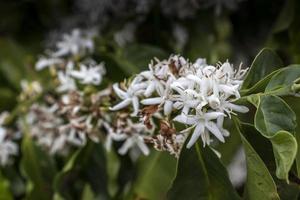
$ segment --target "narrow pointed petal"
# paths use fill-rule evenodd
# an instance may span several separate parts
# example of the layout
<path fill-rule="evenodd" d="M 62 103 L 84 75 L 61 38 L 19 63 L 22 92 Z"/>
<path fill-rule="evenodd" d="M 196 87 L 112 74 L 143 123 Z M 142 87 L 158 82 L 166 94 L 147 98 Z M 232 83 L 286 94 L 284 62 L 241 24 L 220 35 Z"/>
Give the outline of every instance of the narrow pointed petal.
<path fill-rule="evenodd" d="M 116 94 L 122 99 L 126 98 L 128 96 L 127 93 L 120 89 L 117 83 L 115 83 L 114 85 L 113 83 L 113 88 Z"/>
<path fill-rule="evenodd" d="M 144 96 L 147 97 L 151 96 L 155 89 L 155 84 L 152 80 L 151 82 L 146 89 L 144 93 Z"/>
<path fill-rule="evenodd" d="M 183 114 L 177 116 L 172 120 L 175 121 L 185 124 L 189 125 L 193 125 L 197 123 L 198 120 L 197 119 L 193 117 L 189 117 Z"/>
<path fill-rule="evenodd" d="M 164 114 L 167 115 L 167 116 L 171 114 L 173 107 L 173 102 L 169 100 L 167 100 L 166 102 L 165 100 L 164 109 Z"/>
<path fill-rule="evenodd" d="M 241 113 L 246 113 L 250 110 L 245 106 L 232 104 L 233 103 L 229 103 L 228 102 L 227 107 L 233 110 L 234 111 Z"/>
<path fill-rule="evenodd" d="M 118 153 L 122 155 L 125 155 L 128 151 L 133 145 L 133 140 L 131 139 L 127 139 L 123 144 L 121 147 L 120 149 L 119 147 Z"/>
<path fill-rule="evenodd" d="M 195 129 L 192 135 L 190 140 L 189 141 L 187 145 L 187 148 L 191 148 L 192 146 L 197 140 L 200 136 L 200 135 L 204 133 L 204 125 L 203 123 L 199 123 L 195 128 Z"/>
<path fill-rule="evenodd" d="M 137 142 L 137 144 L 140 149 L 144 155 L 149 155 L 150 151 L 147 145 L 144 143 L 143 138 L 139 138 Z"/>
<path fill-rule="evenodd" d="M 114 111 L 122 109 L 126 107 L 131 103 L 131 99 L 126 99 L 122 101 L 116 105 L 110 108 L 110 110 Z"/>
<path fill-rule="evenodd" d="M 194 75 L 191 74 L 187 76 L 187 78 L 194 81 L 199 84 L 201 84 L 201 79 L 198 77 Z"/>
<path fill-rule="evenodd" d="M 224 127 L 223 126 L 224 120 L 224 116 L 221 116 L 217 117 L 217 126 L 220 128 Z"/>
<path fill-rule="evenodd" d="M 182 110 L 182 113 L 186 115 L 188 115 L 190 108 L 189 106 L 184 106 Z"/>
<path fill-rule="evenodd" d="M 204 114 L 204 118 L 208 121 L 215 119 L 216 119 L 221 116 L 225 116 L 225 114 L 221 112 L 209 112 Z"/>
<path fill-rule="evenodd" d="M 155 98 L 150 98 L 142 100 L 141 103 L 144 105 L 152 105 L 161 104 L 163 100 L 161 97 L 153 97 Z"/>
<path fill-rule="evenodd" d="M 137 116 L 137 115 L 139 111 L 139 101 L 138 97 L 134 96 L 136 97 L 132 97 L 132 101 L 134 113 L 133 111 L 132 116 Z"/>
<path fill-rule="evenodd" d="M 214 122 L 207 122 L 205 125 L 205 126 L 216 138 L 222 142 L 225 142 L 224 138 L 221 132 L 217 126 Z"/>

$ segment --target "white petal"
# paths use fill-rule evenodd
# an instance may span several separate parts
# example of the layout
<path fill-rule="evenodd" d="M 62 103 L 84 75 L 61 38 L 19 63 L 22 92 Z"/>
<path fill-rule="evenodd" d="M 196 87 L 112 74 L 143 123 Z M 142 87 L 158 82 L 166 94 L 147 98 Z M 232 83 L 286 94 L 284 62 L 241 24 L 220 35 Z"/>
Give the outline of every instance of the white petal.
<path fill-rule="evenodd" d="M 159 95 L 159 96 L 163 96 L 164 94 L 164 86 L 163 88 L 162 84 L 160 84 L 157 80 L 156 86 L 156 90 Z"/>
<path fill-rule="evenodd" d="M 215 119 L 216 119 L 221 116 L 225 116 L 225 114 L 221 112 L 208 112 L 204 114 L 204 116 L 205 120 L 209 121 Z"/>
<path fill-rule="evenodd" d="M 189 125 L 193 125 L 197 123 L 198 120 L 194 117 L 189 117 L 183 114 L 177 116 L 172 120 L 175 121 L 185 124 Z"/>
<path fill-rule="evenodd" d="M 116 94 L 122 99 L 126 98 L 127 97 L 128 97 L 127 93 L 120 89 L 117 83 L 115 83 L 114 85 L 113 83 L 113 88 Z"/>
<path fill-rule="evenodd" d="M 173 102 L 169 100 L 166 100 L 164 106 L 164 114 L 168 116 L 169 115 L 171 114 L 173 106 Z"/>
<path fill-rule="evenodd" d="M 250 110 L 245 106 L 232 104 L 233 103 L 228 103 L 226 106 L 234 111 L 242 113 L 246 113 Z"/>
<path fill-rule="evenodd" d="M 221 132 L 215 123 L 210 121 L 211 122 L 207 122 L 205 125 L 206 128 L 214 135 L 215 135 L 215 137 L 219 139 L 221 142 L 225 142 L 224 138 Z"/>
<path fill-rule="evenodd" d="M 121 147 L 120 149 L 119 147 L 118 153 L 122 155 L 125 155 L 128 151 L 133 145 L 133 140 L 131 139 L 127 139 L 123 144 Z"/>
<path fill-rule="evenodd" d="M 217 125 L 219 128 L 223 128 L 224 118 L 224 116 L 219 116 L 217 119 Z"/>
<path fill-rule="evenodd" d="M 126 99 L 122 101 L 116 105 L 110 108 L 110 110 L 114 111 L 122 109 L 126 107 L 131 103 L 131 99 Z"/>
<path fill-rule="evenodd" d="M 156 97 L 152 98 L 144 99 L 140 102 L 144 105 L 152 105 L 161 104 L 163 100 L 161 97 Z"/>
<path fill-rule="evenodd" d="M 142 138 L 138 138 L 137 144 L 140 149 L 143 153 L 145 155 L 149 155 L 150 151 L 146 144 L 144 142 Z"/>
<path fill-rule="evenodd" d="M 155 84 L 152 80 L 146 89 L 144 93 L 144 96 L 147 97 L 151 96 L 155 89 Z"/>
<path fill-rule="evenodd" d="M 194 75 L 191 74 L 187 76 L 187 78 L 194 81 L 199 84 L 201 84 L 201 79 L 198 77 Z"/>
<path fill-rule="evenodd" d="M 204 133 L 204 124 L 200 123 L 195 127 L 195 129 L 192 135 L 190 140 L 189 141 L 187 145 L 187 148 L 189 148 L 196 142 L 200 135 Z"/>
<path fill-rule="evenodd" d="M 215 109 L 219 108 L 220 104 L 220 102 L 219 98 L 214 95 L 213 95 L 209 97 L 208 100 L 209 104 L 211 108 Z"/>
<path fill-rule="evenodd" d="M 139 101 L 138 97 L 134 96 L 133 98 L 132 96 L 132 100 L 133 108 L 134 112 L 130 115 L 134 116 L 138 116 L 137 115 L 139 111 Z"/>
<path fill-rule="evenodd" d="M 182 110 L 182 114 L 187 115 L 189 113 L 190 107 L 185 105 Z"/>
<path fill-rule="evenodd" d="M 1 144 L 4 140 L 6 136 L 6 130 L 4 128 L 0 127 L 0 142 Z"/>

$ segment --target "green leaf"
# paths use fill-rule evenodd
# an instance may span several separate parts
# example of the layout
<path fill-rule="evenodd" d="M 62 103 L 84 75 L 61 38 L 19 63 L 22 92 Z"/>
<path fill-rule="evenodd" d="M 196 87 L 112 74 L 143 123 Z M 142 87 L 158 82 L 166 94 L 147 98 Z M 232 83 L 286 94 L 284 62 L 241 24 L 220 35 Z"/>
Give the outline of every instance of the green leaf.
<path fill-rule="evenodd" d="M 204 200 L 208 199 L 219 200 L 229 200 L 240 199 L 233 187 L 230 181 L 225 167 L 221 163 L 219 159 L 212 150 L 208 147 L 204 148 L 198 143 L 191 149 L 183 148 L 177 165 L 177 173 L 176 177 L 173 182 L 172 186 L 168 193 L 168 199 L 176 200 L 177 199 L 181 200 L 184 199 L 189 200 L 200 199 Z"/>
<path fill-rule="evenodd" d="M 95 196 L 92 190 L 90 185 L 88 184 L 86 184 L 83 190 L 82 196 L 81 200 L 90 200 L 95 199 Z"/>
<path fill-rule="evenodd" d="M 13 89 L 19 89 L 20 87 L 20 81 L 23 77 L 24 79 L 25 71 L 25 53 L 24 49 L 15 42 L 11 40 L 0 39 L 0 47 L 1 45 L 0 54 L 0 73 L 3 74 L 4 78 L 15 88 Z"/>
<path fill-rule="evenodd" d="M 288 181 L 288 173 L 295 159 L 296 154 L 297 150 L 297 143 L 295 138 L 290 132 L 294 133 L 296 126 L 296 118 L 295 114 L 287 104 L 283 100 L 278 97 L 274 96 L 261 96 L 259 104 L 257 111 L 255 115 L 255 127 L 262 135 L 270 140 L 272 144 L 276 163 L 276 176 L 280 179 L 284 179 Z"/>
<path fill-rule="evenodd" d="M 296 118 L 297 125 L 295 133 L 296 141 L 297 139 L 297 144 L 300 144 L 300 115 L 299 117 L 300 109 L 300 99 L 298 98 L 293 97 L 289 96 L 291 97 L 285 97 L 284 99 L 288 104 L 294 112 L 298 114 Z M 300 148 L 298 148 L 296 158 L 296 164 L 297 174 L 299 178 L 300 176 Z"/>
<path fill-rule="evenodd" d="M 13 196 L 10 190 L 10 185 L 8 180 L 0 173 L 0 199 L 7 200 L 13 200 Z"/>
<path fill-rule="evenodd" d="M 278 194 L 277 191 L 275 183 L 271 175 L 268 170 L 263 161 L 254 149 L 241 132 L 239 126 L 239 125 L 235 119 L 235 128 L 236 130 L 240 135 L 245 152 L 246 156 L 247 168 L 247 180 L 245 188 L 246 193 L 245 194 L 246 199 L 253 200 L 262 199 L 271 200 L 280 199 Z"/>
<path fill-rule="evenodd" d="M 111 150 L 106 152 L 107 164 L 106 169 L 107 167 L 108 184 L 108 188 L 110 196 L 112 197 L 116 195 L 118 188 L 117 180 L 118 176 L 118 173 L 120 169 L 120 162 L 116 153 L 113 148 Z"/>
<path fill-rule="evenodd" d="M 242 96 L 248 95 L 256 93 L 259 93 L 265 91 L 265 89 L 267 86 L 272 77 L 282 69 L 277 69 L 279 70 L 276 70 L 267 75 L 256 83 L 251 88 L 247 89 L 242 89 L 240 92 Z"/>
<path fill-rule="evenodd" d="M 95 196 L 101 199 L 108 199 L 107 179 L 106 170 L 106 161 L 102 145 L 93 143 L 94 142 L 89 141 L 86 146 L 78 150 L 72 155 L 63 168 L 61 172 L 59 172 L 55 178 L 54 184 L 55 192 L 65 199 L 73 199 L 81 195 L 81 191 L 84 190 L 85 185 L 89 184 L 91 187 Z M 72 187 L 69 186 L 73 183 Z"/>
<path fill-rule="evenodd" d="M 256 84 L 258 83 L 261 85 L 265 85 L 263 84 L 258 82 L 266 76 L 270 74 L 274 71 L 282 67 L 283 65 L 282 61 L 281 60 L 275 52 L 270 49 L 266 48 L 265 49 L 261 50 L 254 60 L 246 77 L 243 83 L 242 88 L 243 90 L 252 88 L 253 87 L 257 87 Z M 263 82 L 265 82 L 269 79 L 267 79 Z"/>
<path fill-rule="evenodd" d="M 52 159 L 36 145 L 28 134 L 25 134 L 23 138 L 21 149 L 22 151 L 21 170 L 28 180 L 27 191 L 27 199 L 52 199 L 53 192 L 51 184 L 56 173 L 56 169 Z"/>
<path fill-rule="evenodd" d="M 134 191 L 134 196 L 142 199 L 157 200 L 161 199 L 165 199 L 166 194 L 169 187 L 175 175 L 176 164 L 176 160 L 173 156 L 166 152 L 153 151 L 149 156 L 143 158 L 139 161 L 137 179 L 133 185 Z"/>
<path fill-rule="evenodd" d="M 229 164 L 231 164 L 230 163 L 237 152 L 240 149 L 241 145 L 241 140 L 239 134 L 230 134 L 230 137 L 226 138 L 226 141 L 227 142 L 218 144 L 215 149 L 219 152 L 221 152 L 221 158 L 220 158 L 222 162 L 225 166 Z M 225 119 L 224 124 L 224 128 L 230 132 L 230 133 L 233 132 L 232 129 L 233 125 L 232 124 L 232 119 Z"/>
<path fill-rule="evenodd" d="M 291 109 L 282 99 L 276 96 L 271 95 L 269 96 L 261 96 L 255 117 L 255 126 L 259 132 L 260 132 L 266 137 L 272 137 L 279 131 L 284 130 L 290 132 L 294 132 L 296 127 L 296 117 L 295 113 Z"/>
<path fill-rule="evenodd" d="M 294 136 L 290 133 L 286 131 L 278 131 L 271 139 L 272 146 L 273 146 L 276 165 L 277 167 L 276 172 L 276 176 L 279 178 L 288 180 L 288 174 L 294 161 L 296 157 L 298 146 L 297 147 L 297 142 Z"/>
<path fill-rule="evenodd" d="M 293 85 L 295 80 L 300 78 L 300 65 L 291 65 L 285 68 L 284 68 L 274 75 L 269 82 L 265 90 L 265 92 L 272 92 L 272 94 L 281 95 L 287 95 L 293 93 L 292 88 Z"/>

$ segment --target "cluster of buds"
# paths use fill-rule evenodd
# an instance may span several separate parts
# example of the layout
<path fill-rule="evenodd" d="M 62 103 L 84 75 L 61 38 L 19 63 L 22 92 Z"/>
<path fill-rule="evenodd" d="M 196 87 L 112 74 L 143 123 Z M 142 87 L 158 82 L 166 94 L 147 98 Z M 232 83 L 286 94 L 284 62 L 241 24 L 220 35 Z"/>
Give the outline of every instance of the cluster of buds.
<path fill-rule="evenodd" d="M 85 145 L 88 138 L 95 142 L 99 142 L 101 135 L 101 129 L 103 126 L 103 122 L 108 123 L 109 118 L 101 104 L 106 101 L 110 94 L 110 90 L 109 90 L 96 93 L 92 95 L 86 96 L 81 92 L 77 91 L 73 91 L 63 95 L 58 100 L 53 98 L 52 96 L 48 96 L 44 99 L 48 106 L 35 104 L 32 105 L 27 116 L 27 123 L 30 124 L 30 133 L 42 147 L 52 154 L 64 154 L 68 153 L 71 147 L 81 147 Z"/>
<path fill-rule="evenodd" d="M 132 117 L 139 117 L 147 128 L 156 129 L 155 125 L 152 121 L 156 119 L 165 121 L 159 125 L 160 135 L 144 136 L 144 141 L 152 142 L 157 150 L 166 150 L 173 154 L 177 155 L 187 135 L 192 132 L 190 139 L 186 146 L 190 148 L 200 136 L 204 145 L 209 145 L 213 140 L 211 134 L 220 141 L 225 142 L 224 137 L 229 136 L 229 132 L 223 128 L 224 119 L 238 112 L 243 113 L 248 112 L 248 107 L 237 105 L 233 102 L 240 97 L 239 90 L 243 82 L 243 78 L 247 71 L 240 66 L 236 71 L 229 62 L 219 63 L 215 66 L 207 64 L 205 59 L 199 59 L 193 64 L 181 56 L 175 55 L 164 61 L 156 59 L 149 64 L 149 69 L 138 74 L 130 81 L 125 82 L 121 84 L 114 84 L 113 89 L 117 95 L 122 101 L 111 108 L 112 111 L 120 110 L 132 105 Z M 179 125 L 175 128 L 178 122 L 188 127 L 180 131 Z"/>

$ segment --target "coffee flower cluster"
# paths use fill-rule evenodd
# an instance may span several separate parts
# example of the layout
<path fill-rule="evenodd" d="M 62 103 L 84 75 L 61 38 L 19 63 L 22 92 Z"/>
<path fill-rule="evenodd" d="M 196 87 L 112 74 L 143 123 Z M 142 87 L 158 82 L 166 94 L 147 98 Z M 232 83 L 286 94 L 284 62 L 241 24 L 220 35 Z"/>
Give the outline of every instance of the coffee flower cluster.
<path fill-rule="evenodd" d="M 229 132 L 223 128 L 224 119 L 238 112 L 243 113 L 248 112 L 248 107 L 238 105 L 233 102 L 240 98 L 239 90 L 243 82 L 243 78 L 247 71 L 240 66 L 236 71 L 229 62 L 219 63 L 215 66 L 206 64 L 205 59 L 198 59 L 195 63 L 191 63 L 181 56 L 175 55 L 166 60 L 161 61 L 156 59 L 149 64 L 149 70 L 139 73 L 130 81 L 120 84 L 114 84 L 113 89 L 117 95 L 122 101 L 110 108 L 113 111 L 124 109 L 128 107 L 132 108 L 131 117 L 139 116 L 147 127 L 153 129 L 154 125 L 152 121 L 157 118 L 162 122 L 160 126 L 160 135 L 144 136 L 144 141 L 148 141 L 155 144 L 153 146 L 160 150 L 166 150 L 176 155 L 182 145 L 187 134 L 191 133 L 191 137 L 187 145 L 188 149 L 196 142 L 199 137 L 203 140 L 203 145 L 210 145 L 214 137 L 223 143 L 226 140 L 223 138 L 229 136 Z M 178 122 L 188 127 L 182 130 L 174 128 Z"/>
<path fill-rule="evenodd" d="M 107 150 L 111 150 L 113 142 L 119 143 L 115 147 L 119 146 L 118 153 L 122 155 L 129 153 L 135 157 L 141 153 L 147 156 L 150 152 L 147 144 L 152 144 L 158 151 L 167 151 L 177 157 L 187 137 L 191 135 L 187 145 L 189 149 L 200 137 L 204 145 L 210 145 L 214 139 L 224 142 L 229 133 L 223 126 L 224 119 L 238 112 L 243 113 L 248 111 L 247 107 L 235 104 L 235 101 L 240 98 L 239 90 L 243 82 L 243 78 L 247 71 L 240 66 L 236 71 L 229 62 L 219 63 L 215 66 L 206 64 L 205 59 L 199 59 L 193 64 L 181 56 L 177 55 L 170 56 L 167 60 L 154 59 L 149 65 L 149 70 L 143 71 L 122 83 L 116 83 L 112 86 L 100 87 L 105 89 L 99 90 L 105 71 L 103 63 L 97 64 L 91 57 L 94 45 L 91 37 L 83 32 L 75 29 L 70 35 L 64 35 L 63 40 L 57 43 L 55 51 L 48 53 L 48 57 L 42 57 L 36 64 L 36 69 L 41 70 L 45 68 L 50 68 L 50 72 L 54 76 L 55 88 L 48 93 L 36 83 L 30 84 L 23 82 L 24 94 L 24 99 L 41 94 L 43 102 L 35 102 L 30 108 L 26 118 L 29 125 L 29 132 L 35 140 L 52 154 L 62 154 L 68 152 L 73 147 L 80 147 L 85 145 L 89 139 L 95 142 L 103 142 Z M 122 100 L 112 106 L 111 102 L 117 98 Z"/>
<path fill-rule="evenodd" d="M 55 51 L 48 52 L 46 56 L 41 57 L 36 64 L 36 70 L 42 70 L 48 67 L 52 75 L 54 75 L 55 83 L 55 92 L 50 94 L 45 93 L 42 97 L 43 102 L 36 102 L 31 106 L 27 115 L 26 120 L 29 125 L 29 132 L 36 142 L 52 154 L 63 154 L 68 152 L 71 147 L 80 147 L 85 145 L 88 137 L 95 142 L 99 142 L 99 130 L 104 120 L 104 112 L 101 106 L 103 102 L 110 94 L 109 88 L 102 91 L 98 91 L 91 93 L 84 93 L 85 86 L 99 87 L 105 74 L 104 63 L 99 64 L 90 58 L 94 48 L 94 44 L 91 36 L 82 31 L 75 29 L 70 35 L 65 34 L 62 40 L 57 42 Z"/>

